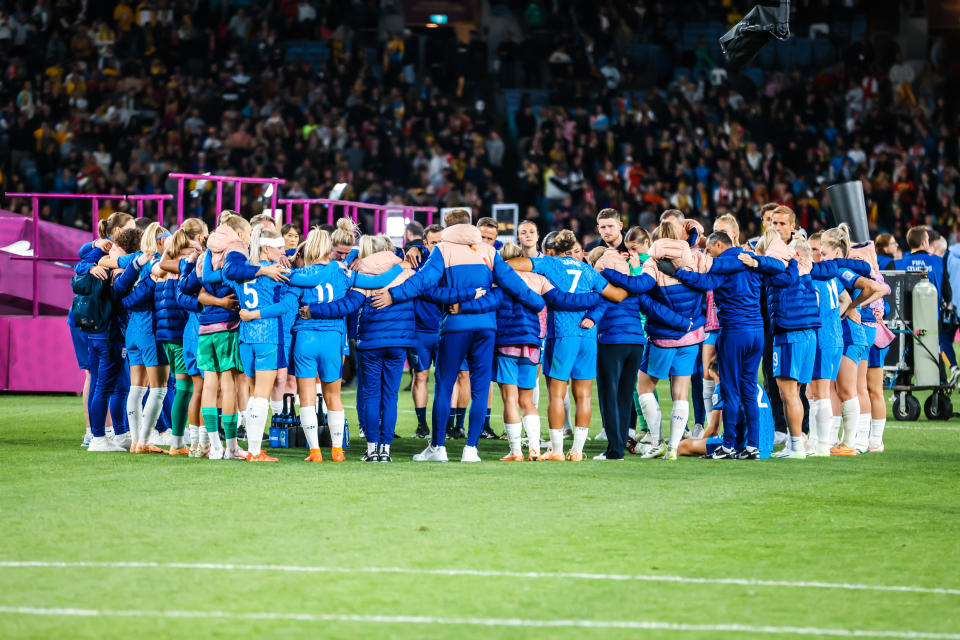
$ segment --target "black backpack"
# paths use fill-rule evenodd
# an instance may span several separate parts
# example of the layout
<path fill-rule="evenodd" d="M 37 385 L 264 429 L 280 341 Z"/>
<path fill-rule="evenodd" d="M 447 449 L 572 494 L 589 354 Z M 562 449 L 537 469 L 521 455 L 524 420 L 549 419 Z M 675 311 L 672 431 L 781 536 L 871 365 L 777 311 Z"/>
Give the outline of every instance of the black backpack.
<path fill-rule="evenodd" d="M 90 274 L 74 276 L 71 281 L 72 290 L 75 294 L 71 308 L 74 324 L 83 331 L 89 333 L 100 333 L 110 328 L 113 305 L 111 284 L 109 280 L 101 280 Z"/>

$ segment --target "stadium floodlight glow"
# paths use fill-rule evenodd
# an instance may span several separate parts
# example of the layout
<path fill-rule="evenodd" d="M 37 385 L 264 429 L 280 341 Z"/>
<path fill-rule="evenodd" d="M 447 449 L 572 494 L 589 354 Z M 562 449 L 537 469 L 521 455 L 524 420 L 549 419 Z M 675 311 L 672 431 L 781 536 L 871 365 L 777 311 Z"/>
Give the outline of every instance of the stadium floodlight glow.
<path fill-rule="evenodd" d="M 433 14 L 429 16 L 430 23 L 437 25 L 447 24 L 448 20 L 448 16 L 445 14 Z"/>
<path fill-rule="evenodd" d="M 383 209 L 381 213 L 383 223 L 382 230 L 397 246 L 403 246 L 406 225 L 410 222 L 412 218 L 406 209 L 402 207 L 389 207 Z"/>

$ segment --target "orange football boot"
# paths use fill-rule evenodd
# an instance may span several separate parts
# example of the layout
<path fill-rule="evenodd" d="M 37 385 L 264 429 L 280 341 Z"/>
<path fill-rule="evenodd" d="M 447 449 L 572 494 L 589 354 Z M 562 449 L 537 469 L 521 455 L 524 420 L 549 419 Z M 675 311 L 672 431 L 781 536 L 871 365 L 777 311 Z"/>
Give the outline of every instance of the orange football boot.
<path fill-rule="evenodd" d="M 277 458 L 269 456 L 265 451 L 261 451 L 258 455 L 254 456 L 254 455 L 248 452 L 245 460 L 248 462 L 276 462 L 279 460 Z"/>
<path fill-rule="evenodd" d="M 853 456 L 858 455 L 855 448 L 847 447 L 842 445 L 838 445 L 838 446 L 831 448 L 830 453 L 833 456 Z"/>
<path fill-rule="evenodd" d="M 524 457 L 522 452 L 512 452 L 500 459 L 502 461 L 524 461 Z"/>
<path fill-rule="evenodd" d="M 317 448 L 318 449 L 311 449 L 308 457 L 303 460 L 311 462 L 322 462 L 323 458 L 322 457 L 322 453 L 321 449 Z"/>
<path fill-rule="evenodd" d="M 331 447 L 331 461 L 336 462 L 341 462 L 345 461 L 345 457 L 342 447 Z"/>
<path fill-rule="evenodd" d="M 164 452 L 172 456 L 181 455 L 189 455 L 190 451 L 190 447 L 186 447 L 178 448 L 170 447 L 168 451 Z"/>

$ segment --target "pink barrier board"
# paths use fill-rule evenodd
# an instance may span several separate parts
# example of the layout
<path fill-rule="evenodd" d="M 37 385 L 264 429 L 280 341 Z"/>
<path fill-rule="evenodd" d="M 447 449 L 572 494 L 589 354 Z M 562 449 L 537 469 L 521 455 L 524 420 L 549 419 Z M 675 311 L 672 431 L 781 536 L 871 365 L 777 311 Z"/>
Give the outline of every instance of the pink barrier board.
<path fill-rule="evenodd" d="M 0 389 L 9 391 L 32 392 L 81 392 L 85 374 L 77 367 L 69 329 L 65 316 L 44 316 L 37 318 L 30 316 L 0 316 Z"/>

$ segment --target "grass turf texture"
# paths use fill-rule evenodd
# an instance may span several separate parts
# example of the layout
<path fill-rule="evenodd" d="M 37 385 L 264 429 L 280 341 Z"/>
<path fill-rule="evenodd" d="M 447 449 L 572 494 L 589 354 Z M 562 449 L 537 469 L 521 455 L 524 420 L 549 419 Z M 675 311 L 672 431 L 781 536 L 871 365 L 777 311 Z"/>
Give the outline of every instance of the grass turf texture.
<path fill-rule="evenodd" d="M 409 457 L 425 445 L 411 436 L 416 424 L 408 393 L 403 393 L 393 465 L 358 463 L 365 442 L 357 437 L 355 409 L 347 408 L 354 441 L 345 464 L 302 462 L 305 450 L 270 450 L 281 462 L 255 465 L 160 456 L 92 455 L 79 447 L 83 418 L 78 397 L 0 396 L 0 561 L 113 561 L 301 565 L 355 569 L 382 567 L 647 575 L 960 588 L 960 503 L 960 423 L 921 423 L 886 430 L 887 453 L 849 458 L 747 462 L 686 459 L 674 464 L 630 456 L 625 462 L 501 463 L 506 441 L 480 441 L 481 464 L 414 464 Z M 641 621 L 960 634 L 960 595 L 802 587 L 546 577 L 208 570 L 184 568 L 0 567 L 0 618 L 4 638 L 239 637 L 507 637 L 642 636 L 650 638 L 798 637 L 788 633 L 748 634 L 707 628 L 637 630 L 431 624 L 390 621 L 335 621 L 49 616 L 4 612 L 3 607 L 456 617 L 538 620 Z M 463 441 L 448 441 L 452 461 L 458 459 Z M 603 451 L 603 443 L 589 441 L 587 458 Z M 492 424 L 502 432 L 498 398 Z M 599 413 L 595 406 L 591 436 L 600 429 Z"/>

